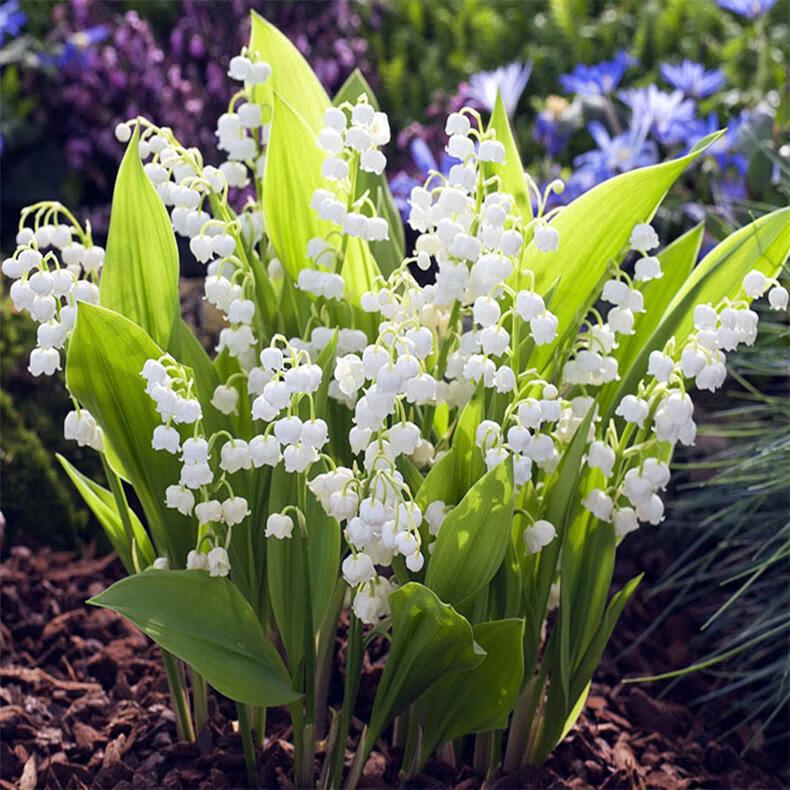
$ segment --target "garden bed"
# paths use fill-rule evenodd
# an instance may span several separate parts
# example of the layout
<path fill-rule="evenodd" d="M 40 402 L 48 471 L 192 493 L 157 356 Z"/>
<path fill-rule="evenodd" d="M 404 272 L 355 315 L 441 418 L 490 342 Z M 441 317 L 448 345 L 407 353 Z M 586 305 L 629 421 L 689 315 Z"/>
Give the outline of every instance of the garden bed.
<path fill-rule="evenodd" d="M 129 622 L 110 611 L 86 606 L 84 601 L 124 574 L 115 556 L 75 558 L 71 554 L 15 547 L 0 568 L 3 609 L 0 729 L 0 785 L 10 788 L 161 787 L 239 787 L 245 784 L 241 739 L 232 729 L 233 704 L 213 696 L 210 701 L 210 723 L 194 744 L 178 743 L 157 648 Z M 693 627 L 690 615 L 668 620 L 648 641 L 616 663 L 614 659 L 654 615 L 657 604 L 638 596 L 623 616 L 593 686 L 585 713 L 545 766 L 494 779 L 488 787 L 605 787 L 676 788 L 699 787 L 746 788 L 785 787 L 783 755 L 758 753 L 742 758 L 730 744 L 718 744 L 705 724 L 680 702 L 656 700 L 652 688 L 621 685 L 619 677 L 681 666 L 692 658 L 684 648 Z M 263 787 L 290 786 L 292 759 L 288 718 L 284 712 L 271 710 L 264 749 L 258 754 L 258 774 Z M 453 767 L 433 760 L 410 787 L 480 787 L 481 781 L 468 766 Z M 382 787 L 397 784 L 398 754 L 374 750 L 359 786 Z M 366 662 L 359 706 L 369 706 L 382 664 Z M 336 676 L 331 698 L 339 698 L 341 679 Z M 661 565 L 661 557 L 654 555 L 647 564 Z M 685 685 L 675 696 L 687 695 L 690 687 Z M 696 675 L 689 684 L 703 682 Z"/>

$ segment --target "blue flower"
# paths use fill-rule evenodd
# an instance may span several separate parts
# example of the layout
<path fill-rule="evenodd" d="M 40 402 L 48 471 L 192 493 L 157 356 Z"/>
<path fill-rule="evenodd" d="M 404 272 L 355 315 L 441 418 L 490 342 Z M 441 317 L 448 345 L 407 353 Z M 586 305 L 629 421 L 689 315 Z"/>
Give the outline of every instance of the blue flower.
<path fill-rule="evenodd" d="M 482 71 L 474 74 L 468 79 L 469 95 L 476 100 L 489 112 L 493 111 L 498 91 L 501 95 L 503 103 L 508 116 L 512 118 L 519 100 L 530 77 L 532 66 L 531 62 L 523 63 L 515 62 L 492 71 Z"/>
<path fill-rule="evenodd" d="M 6 35 L 13 37 L 19 34 L 27 19 L 26 15 L 20 8 L 18 0 L 9 0 L 0 6 L 0 43 L 4 42 Z"/>
<path fill-rule="evenodd" d="M 638 62 L 622 50 L 610 61 L 605 61 L 589 66 L 578 64 L 570 74 L 564 74 L 560 76 L 560 81 L 564 91 L 568 93 L 575 93 L 583 96 L 606 95 L 612 93 L 621 81 L 628 67 Z"/>
<path fill-rule="evenodd" d="M 687 96 L 698 99 L 705 98 L 720 90 L 724 86 L 725 80 L 722 70 L 705 71 L 704 65 L 686 59 L 679 65 L 665 63 L 660 65 L 661 76 L 673 87 L 684 92 Z"/>
<path fill-rule="evenodd" d="M 660 143 L 668 145 L 685 141 L 696 120 L 695 113 L 695 104 L 693 100 L 685 98 L 683 92 L 679 90 L 668 93 L 657 88 L 653 83 L 645 87 L 622 91 L 617 95 L 632 109 L 632 125 L 640 127 L 644 125 Z"/>
<path fill-rule="evenodd" d="M 775 4 L 777 0 L 716 0 L 718 6 L 723 9 L 727 10 L 745 17 L 749 19 L 754 19 L 768 12 Z"/>
<path fill-rule="evenodd" d="M 598 147 L 579 156 L 574 160 L 574 164 L 581 173 L 594 176 L 596 183 L 605 180 L 613 175 L 653 164 L 658 160 L 658 153 L 655 143 L 647 139 L 647 124 L 633 126 L 621 134 L 612 137 L 601 122 L 593 121 L 588 124 L 588 129 Z"/>
<path fill-rule="evenodd" d="M 555 157 L 565 148 L 573 130 L 574 124 L 570 116 L 574 113 L 571 105 L 564 97 L 550 96 L 546 99 L 544 108 L 539 111 L 533 133 L 533 138 L 544 147 L 551 157 Z"/>
<path fill-rule="evenodd" d="M 748 169 L 748 157 L 741 153 L 744 147 L 745 137 L 748 142 L 748 126 L 752 114 L 747 110 L 743 110 L 739 116 L 729 120 L 725 133 L 705 150 L 705 156 L 714 158 L 721 170 L 731 168 L 737 171 L 741 176 L 745 176 Z M 690 147 L 699 140 L 722 127 L 716 113 L 711 113 L 704 119 L 697 122 L 687 141 Z"/>

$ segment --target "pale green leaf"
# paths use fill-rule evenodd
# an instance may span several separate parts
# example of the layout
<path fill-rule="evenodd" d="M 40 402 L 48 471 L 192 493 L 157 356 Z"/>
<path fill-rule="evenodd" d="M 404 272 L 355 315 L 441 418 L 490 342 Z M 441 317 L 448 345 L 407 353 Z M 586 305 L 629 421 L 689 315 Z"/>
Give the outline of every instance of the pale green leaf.
<path fill-rule="evenodd" d="M 105 259 L 100 288 L 100 304 L 122 314 L 143 328 L 162 347 L 166 349 L 172 328 L 180 311 L 178 292 L 179 270 L 178 250 L 168 214 L 156 190 L 143 169 L 138 150 L 139 128 L 136 126 L 120 166 L 114 190 Z"/>
<path fill-rule="evenodd" d="M 323 128 L 323 114 L 325 109 L 330 106 L 330 100 L 310 66 L 298 50 L 286 36 L 254 10 L 251 13 L 251 24 L 250 51 L 269 64 L 272 70 L 271 76 L 265 84 L 254 88 L 255 101 L 261 104 L 268 102 L 271 106 L 273 93 L 277 93 L 291 106 L 296 108 L 315 135 Z"/>
<path fill-rule="evenodd" d="M 144 568 L 150 565 L 156 557 L 149 538 L 138 518 L 131 508 L 127 508 L 128 516 L 132 527 L 133 535 L 127 536 L 112 493 L 89 478 L 78 470 L 65 458 L 57 452 L 56 457 L 73 484 L 104 530 L 114 550 L 119 556 L 127 572 L 131 574 L 135 572 L 131 537 L 136 542 L 135 552 Z"/>
<path fill-rule="evenodd" d="M 158 359 L 163 352 L 142 329 L 124 316 L 102 307 L 79 303 L 76 326 L 68 350 L 66 376 L 69 390 L 91 413 L 104 431 L 105 437 L 123 462 L 123 468 L 118 470 L 133 486 L 142 506 L 158 553 L 168 555 L 173 565 L 184 565 L 188 551 L 194 547 L 195 523 L 164 505 L 166 487 L 179 481 L 181 463 L 170 453 L 152 450 L 151 439 L 154 428 L 162 422 L 153 401 L 145 392 L 145 383 L 140 374 L 145 361 L 150 358 Z M 108 459 L 111 463 L 114 457 L 108 453 Z"/>
<path fill-rule="evenodd" d="M 498 175 L 500 179 L 500 190 L 512 195 L 525 223 L 529 222 L 533 217 L 531 200 L 527 184 L 527 180 L 501 95 L 498 90 L 494 108 L 489 123 L 488 129 L 496 131 L 496 139 L 505 146 L 505 160 L 503 164 L 491 163 L 485 163 L 485 176 Z"/>

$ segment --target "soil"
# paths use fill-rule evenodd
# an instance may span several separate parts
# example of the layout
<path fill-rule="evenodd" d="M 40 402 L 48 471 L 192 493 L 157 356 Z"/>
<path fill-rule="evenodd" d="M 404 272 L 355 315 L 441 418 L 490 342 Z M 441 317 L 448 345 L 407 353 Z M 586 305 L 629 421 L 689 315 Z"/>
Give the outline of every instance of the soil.
<path fill-rule="evenodd" d="M 234 706 L 216 695 L 210 698 L 210 722 L 194 743 L 178 742 L 158 650 L 136 628 L 112 612 L 85 605 L 84 601 L 124 574 L 115 556 L 75 558 L 72 554 L 15 547 L 0 568 L 2 603 L 0 682 L 0 785 L 5 788 L 212 788 L 245 786 L 241 741 L 234 729 Z M 691 686 L 677 686 L 674 699 L 658 700 L 653 687 L 620 684 L 622 676 L 653 673 L 683 665 L 689 660 L 685 646 L 694 624 L 675 617 L 637 648 L 616 659 L 655 616 L 658 603 L 637 597 L 626 611 L 600 669 L 581 719 L 545 765 L 489 780 L 487 788 L 780 788 L 788 786 L 786 755 L 750 752 L 743 758 L 731 743 L 718 743 L 705 722 L 678 701 L 691 693 Z M 264 747 L 257 756 L 261 787 L 291 787 L 292 752 L 288 719 L 283 711 L 271 710 Z M 468 766 L 454 767 L 434 760 L 408 787 L 481 788 L 482 782 Z M 383 745 L 369 759 L 360 786 L 390 787 L 398 784 L 398 756 Z M 365 663 L 359 711 L 366 707 L 383 663 L 376 655 Z M 337 676 L 332 697 L 337 695 L 343 679 Z"/>

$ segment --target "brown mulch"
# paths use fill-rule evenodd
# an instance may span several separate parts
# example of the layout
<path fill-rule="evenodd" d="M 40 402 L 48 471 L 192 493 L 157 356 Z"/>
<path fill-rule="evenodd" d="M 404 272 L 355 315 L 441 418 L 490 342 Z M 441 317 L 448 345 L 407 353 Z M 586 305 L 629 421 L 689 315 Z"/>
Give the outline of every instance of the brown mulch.
<path fill-rule="evenodd" d="M 2 607 L 0 678 L 0 783 L 3 788 L 212 788 L 245 786 L 241 741 L 233 729 L 234 709 L 230 702 L 215 695 L 210 698 L 210 722 L 194 744 L 178 742 L 158 650 L 133 626 L 116 614 L 83 603 L 122 575 L 123 570 L 115 557 L 75 559 L 71 554 L 15 547 L 0 568 Z M 487 788 L 575 788 L 786 788 L 786 779 L 765 755 L 744 759 L 729 745 L 719 745 L 699 718 L 678 702 L 657 700 L 650 695 L 651 689 L 617 684 L 622 669 L 606 659 L 581 720 L 544 766 L 488 781 Z M 269 712 L 268 736 L 257 758 L 262 787 L 288 787 L 292 761 L 287 715 L 277 710 Z M 469 769 L 431 761 L 423 774 L 406 786 L 478 788 L 482 781 Z M 360 784 L 369 788 L 397 785 L 398 757 L 383 750 L 371 756 Z M 665 650 L 650 671 L 660 671 L 662 661 L 675 662 L 684 631 L 674 624 L 675 637 L 665 635 Z M 639 601 L 632 616 L 626 617 L 613 642 L 617 652 L 638 632 Z M 369 694 L 381 669 L 381 661 L 367 662 L 361 690 Z M 636 669 L 652 658 L 648 643 L 625 661 Z M 652 616 L 643 604 L 642 617 Z"/>

